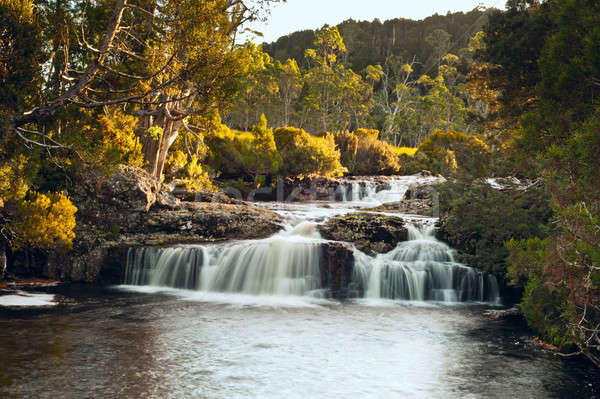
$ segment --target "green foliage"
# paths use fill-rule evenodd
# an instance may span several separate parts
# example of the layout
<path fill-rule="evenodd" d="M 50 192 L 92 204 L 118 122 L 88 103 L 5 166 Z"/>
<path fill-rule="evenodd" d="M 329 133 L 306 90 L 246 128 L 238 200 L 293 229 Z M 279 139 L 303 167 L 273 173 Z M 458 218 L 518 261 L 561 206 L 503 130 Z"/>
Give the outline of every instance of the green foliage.
<path fill-rule="evenodd" d="M 254 137 L 252 143 L 252 150 L 247 154 L 246 165 L 246 169 L 254 173 L 255 179 L 255 184 L 258 180 L 258 177 L 262 175 L 273 175 L 277 173 L 281 163 L 281 159 L 276 146 L 273 130 L 267 127 L 267 121 L 263 113 L 261 116 L 259 124 L 253 127 L 252 132 Z"/>
<path fill-rule="evenodd" d="M 12 224 L 16 235 L 14 243 L 16 249 L 31 247 L 45 249 L 52 249 L 71 250 L 75 236 L 74 229 L 76 224 L 75 215 L 77 209 L 71 202 L 67 196 L 62 193 L 53 193 L 47 194 L 31 193 L 32 199 L 23 201 L 18 204 L 18 212 L 19 219 Z"/>
<path fill-rule="evenodd" d="M 564 314 L 567 310 L 568 304 L 566 296 L 564 292 L 557 290 L 551 290 L 544 284 L 544 279 L 537 276 L 532 276 L 526 285 L 521 304 L 522 311 L 529 325 L 541 334 L 544 341 L 563 349 L 567 349 L 573 345 L 573 340 L 569 333 L 564 320 Z"/>
<path fill-rule="evenodd" d="M 424 64 L 418 66 L 417 74 L 422 74 L 437 63 L 434 54 L 434 47 L 428 44 L 424 39 L 437 29 L 443 28 L 451 37 L 451 42 L 459 48 L 467 46 L 469 38 L 481 29 L 487 20 L 486 15 L 489 11 L 484 12 L 475 9 L 465 13 L 461 12 L 430 16 L 420 21 L 398 18 L 382 22 L 378 20 L 372 21 L 358 21 L 350 19 L 340 23 L 337 27 L 348 50 L 345 56 L 345 60 L 350 68 L 356 71 L 362 71 L 370 65 L 383 65 L 390 54 L 406 59 L 410 59 L 414 56 Z M 313 45 L 315 38 L 315 31 L 305 30 L 281 37 L 276 42 L 264 45 L 265 50 L 274 58 L 282 62 L 289 58 L 296 59 L 300 65 L 306 65 L 305 50 Z M 449 51 L 447 46 L 444 51 Z"/>
<path fill-rule="evenodd" d="M 461 259 L 468 264 L 493 273 L 502 280 L 507 279 L 505 258 L 510 254 L 504 244 L 513 238 L 517 240 L 532 237 L 545 237 L 548 233 L 547 225 L 552 214 L 549 198 L 543 189 L 535 186 L 523 191 L 517 187 L 502 191 L 492 188 L 489 184 L 475 180 L 473 182 L 459 180 L 443 184 L 439 189 L 440 207 L 442 214 L 442 225 L 443 239 L 447 241 L 455 248 L 461 251 Z"/>
<path fill-rule="evenodd" d="M 502 152 L 513 162 L 513 169 L 524 175 L 540 174 L 547 192 L 551 193 L 554 209 L 552 228 L 546 240 L 537 240 L 530 235 L 528 240 L 509 242 L 509 271 L 513 282 L 526 285 L 522 306 L 529 324 L 541 333 L 543 338 L 560 346 L 573 342 L 579 352 L 600 366 L 600 296 L 599 250 L 600 232 L 600 175 L 598 165 L 600 150 L 600 100 L 598 96 L 600 77 L 600 10 L 597 2 L 581 0 L 536 1 L 510 1 L 506 12 L 494 12 L 485 31 L 483 47 L 479 55 L 485 66 L 478 79 L 481 87 L 486 87 L 496 92 L 498 101 L 495 125 L 503 128 Z"/>
<path fill-rule="evenodd" d="M 7 0 L 0 2 L 0 47 L 0 121 L 10 113 L 22 111 L 33 97 L 37 97 L 40 79 L 42 56 L 42 50 L 41 29 L 34 2 L 26 0 Z M 5 133 L 0 123 L 0 137 Z"/>
<path fill-rule="evenodd" d="M 328 134 L 323 137 L 316 137 L 312 136 L 303 130 L 291 127 L 276 129 L 274 133 L 276 144 L 282 159 L 282 164 L 280 172 L 286 176 L 299 177 L 314 175 L 329 177 L 339 176 L 347 171 L 342 165 L 340 161 L 340 153 L 336 148 L 335 142 L 333 136 Z"/>

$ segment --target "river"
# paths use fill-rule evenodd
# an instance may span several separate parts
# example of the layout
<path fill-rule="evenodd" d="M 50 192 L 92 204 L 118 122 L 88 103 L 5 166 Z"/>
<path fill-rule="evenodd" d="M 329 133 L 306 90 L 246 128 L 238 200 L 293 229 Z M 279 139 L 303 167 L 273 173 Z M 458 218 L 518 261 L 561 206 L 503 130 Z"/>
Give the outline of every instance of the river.
<path fill-rule="evenodd" d="M 400 199 L 413 179 L 397 179 L 388 191 L 377 193 L 368 186 L 347 195 L 345 203 L 263 204 L 285 216 L 286 229 L 266 240 L 167 248 L 131 249 L 123 286 L 109 287 L 67 286 L 44 289 L 38 296 L 41 307 L 0 307 L 0 398 L 382 398 L 600 398 L 600 372 L 583 359 L 563 359 L 531 342 L 532 334 L 519 323 L 487 320 L 484 310 L 501 306 L 495 279 L 454 261 L 453 251 L 433 237 L 433 219 L 404 215 L 411 225 L 409 240 L 388 253 L 372 257 L 354 249 L 355 269 L 351 284 L 360 294 L 344 302 L 329 298 L 320 281 L 315 249 L 324 243 L 316 228 L 328 218 L 379 203 Z M 27 299 L 35 304 L 36 295 Z"/>

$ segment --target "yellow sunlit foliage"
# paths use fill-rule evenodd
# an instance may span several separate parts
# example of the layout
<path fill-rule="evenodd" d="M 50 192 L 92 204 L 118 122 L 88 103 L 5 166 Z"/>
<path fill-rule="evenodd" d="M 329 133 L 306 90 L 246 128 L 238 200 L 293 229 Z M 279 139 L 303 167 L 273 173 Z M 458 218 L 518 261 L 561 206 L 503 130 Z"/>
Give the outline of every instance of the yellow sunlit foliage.
<path fill-rule="evenodd" d="M 136 117 L 122 113 L 119 109 L 114 109 L 109 115 L 103 114 L 97 119 L 103 129 L 103 150 L 104 156 L 110 164 L 122 163 L 143 168 L 144 164 L 141 144 L 139 138 L 135 133 L 135 129 L 138 122 Z"/>
<path fill-rule="evenodd" d="M 183 180 L 183 182 L 189 189 L 198 190 L 216 191 L 216 187 L 212 182 L 208 173 L 204 169 L 202 164 L 197 156 L 193 155 L 189 158 L 187 154 L 180 150 L 171 151 L 171 154 L 166 164 L 166 173 L 171 177 Z"/>
<path fill-rule="evenodd" d="M 414 156 L 418 150 L 418 148 L 412 147 L 399 147 L 393 146 L 392 149 L 397 155 L 402 156 L 400 155 Z"/>
<path fill-rule="evenodd" d="M 357 129 L 356 134 L 346 131 L 335 133 L 335 140 L 338 147 L 341 151 L 341 156 L 343 164 L 353 175 L 395 174 L 400 171 L 399 156 L 395 152 L 393 146 L 378 139 L 379 131 L 375 130 L 361 129 Z"/>
<path fill-rule="evenodd" d="M 328 177 L 342 176 L 347 170 L 342 164 L 340 160 L 340 151 L 336 149 L 336 145 L 333 135 L 327 134 L 323 137 L 318 137 L 312 136 L 303 130 L 292 127 L 283 127 L 275 130 L 274 134 L 277 147 L 282 159 L 282 164 L 280 172 L 288 176 L 299 177 L 313 175 L 318 175 Z"/>
<path fill-rule="evenodd" d="M 75 214 L 78 210 L 64 193 L 51 193 L 47 194 L 35 193 L 30 200 L 25 200 L 19 204 L 18 214 L 20 218 L 14 225 L 16 235 L 15 246 L 19 248 L 32 247 L 46 249 L 57 248 L 69 251 L 72 247 L 75 236 L 74 229 L 76 225 Z"/>
<path fill-rule="evenodd" d="M 0 164 L 0 201 L 13 200 L 18 200 L 24 198 L 28 190 L 29 186 L 25 177 L 25 170 L 27 166 L 27 157 L 23 155 L 20 155 L 10 159 L 6 162 Z"/>
<path fill-rule="evenodd" d="M 452 172 L 460 168 L 469 173 L 476 175 L 484 175 L 487 170 L 487 160 L 489 153 L 488 146 L 482 141 L 474 136 L 470 136 L 464 133 L 451 130 L 445 131 L 435 131 L 427 140 L 425 140 L 417 150 L 421 153 L 426 155 L 429 161 L 428 169 L 434 172 Z"/>
<path fill-rule="evenodd" d="M 380 133 L 378 130 L 374 129 L 370 129 L 358 128 L 355 132 L 354 134 L 360 139 L 370 139 L 375 140 L 379 139 L 379 135 Z"/>

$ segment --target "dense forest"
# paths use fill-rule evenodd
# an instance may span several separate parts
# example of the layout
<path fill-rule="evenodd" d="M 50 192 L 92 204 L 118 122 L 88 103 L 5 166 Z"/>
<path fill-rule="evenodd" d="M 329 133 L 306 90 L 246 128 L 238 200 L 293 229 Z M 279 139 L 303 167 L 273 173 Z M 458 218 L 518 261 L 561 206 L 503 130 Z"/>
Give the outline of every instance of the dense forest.
<path fill-rule="evenodd" d="M 235 39 L 248 22 L 262 17 L 272 0 L 249 2 L 239 0 L 129 1 L 58 1 L 0 0 L 0 246 L 12 251 L 33 249 L 69 251 L 76 241 L 77 209 L 68 196 L 83 170 L 106 175 L 122 164 L 143 168 L 164 184 L 177 183 L 198 190 L 215 190 L 227 180 L 253 188 L 274 184 L 274 175 L 292 179 L 320 176 L 411 174 L 425 169 L 449 179 L 439 190 L 445 239 L 461 251 L 461 256 L 470 264 L 496 274 L 507 286 L 518 287 L 524 317 L 543 339 L 569 355 L 583 354 L 600 366 L 600 14 L 600 3 L 590 0 L 508 0 L 506 10 L 481 10 L 430 17 L 422 21 L 399 20 L 344 23 L 289 35 L 271 44 L 238 43 Z M 487 177 L 517 177 L 527 185 L 504 193 L 484 183 Z"/>

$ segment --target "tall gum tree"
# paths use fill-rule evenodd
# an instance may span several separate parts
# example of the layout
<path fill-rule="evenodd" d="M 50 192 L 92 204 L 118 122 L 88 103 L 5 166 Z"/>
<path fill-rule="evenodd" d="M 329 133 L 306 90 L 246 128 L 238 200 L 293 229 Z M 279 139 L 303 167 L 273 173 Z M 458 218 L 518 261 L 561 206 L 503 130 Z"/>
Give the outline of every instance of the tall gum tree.
<path fill-rule="evenodd" d="M 48 150 L 67 147 L 61 144 L 60 134 L 48 135 L 42 125 L 70 106 L 82 109 L 101 109 L 120 105 L 124 111 L 139 117 L 138 133 L 141 137 L 147 169 L 156 177 L 160 178 L 169 149 L 182 127 L 194 135 L 193 127 L 187 126 L 186 119 L 221 105 L 236 88 L 238 74 L 244 70 L 237 57 L 236 34 L 245 23 L 260 17 L 265 7 L 279 0 L 192 0 L 176 1 L 138 0 L 100 0 L 96 2 L 78 1 L 65 3 L 73 13 L 75 23 L 68 24 L 69 40 L 55 40 L 54 56 L 54 81 L 59 90 L 46 90 L 40 101 L 30 101 L 30 107 L 12 111 L 3 118 L 3 124 L 27 145 Z M 43 76 L 42 88 L 47 87 L 51 76 Z M 25 3 L 21 0 L 8 3 Z"/>

